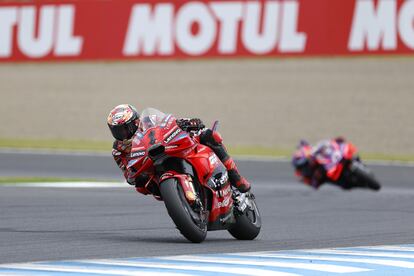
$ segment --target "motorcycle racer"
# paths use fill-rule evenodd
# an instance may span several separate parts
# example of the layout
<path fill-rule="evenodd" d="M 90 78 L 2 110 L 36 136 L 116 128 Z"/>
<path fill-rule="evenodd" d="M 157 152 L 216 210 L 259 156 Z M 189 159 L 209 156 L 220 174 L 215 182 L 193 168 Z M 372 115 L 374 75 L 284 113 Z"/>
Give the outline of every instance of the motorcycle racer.
<path fill-rule="evenodd" d="M 324 183 L 329 181 L 334 171 L 334 167 L 330 168 L 328 164 L 333 164 L 341 160 L 332 160 L 341 157 L 339 150 L 341 146 L 346 141 L 341 136 L 333 139 L 320 141 L 317 145 L 313 147 L 305 140 L 301 140 L 295 153 L 293 154 L 292 163 L 295 169 L 295 173 L 301 181 L 310 186 L 317 189 Z M 353 147 L 352 143 L 348 145 Z"/>
<path fill-rule="evenodd" d="M 139 113 L 134 106 L 127 104 L 122 104 L 113 108 L 110 112 L 107 119 L 107 124 L 115 140 L 113 144 L 112 155 L 116 163 L 123 173 L 125 178 L 130 185 L 134 185 L 137 191 L 143 194 L 148 194 L 148 190 L 144 188 L 149 178 L 145 175 L 141 175 L 135 178 L 129 177 L 127 166 L 131 149 L 133 136 L 138 132 L 142 131 L 141 124 L 147 122 L 141 122 Z M 243 193 L 250 190 L 250 184 L 245 178 L 241 176 L 235 163 L 228 153 L 224 145 L 220 134 L 216 131 L 210 129 L 206 129 L 202 121 L 197 118 L 183 118 L 176 120 L 177 125 L 184 131 L 193 133 L 196 141 L 211 148 L 227 169 L 230 183 L 233 186 Z M 148 186 L 156 189 L 156 185 L 146 185 Z M 152 190 L 152 194 L 158 194 L 158 191 Z"/>

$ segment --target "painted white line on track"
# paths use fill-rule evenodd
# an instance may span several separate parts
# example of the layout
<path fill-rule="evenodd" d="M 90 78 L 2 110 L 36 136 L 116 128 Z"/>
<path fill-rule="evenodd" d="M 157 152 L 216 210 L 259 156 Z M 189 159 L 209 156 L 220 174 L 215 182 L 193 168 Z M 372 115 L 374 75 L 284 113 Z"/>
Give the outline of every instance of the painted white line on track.
<path fill-rule="evenodd" d="M 25 149 L 5 148 L 1 148 L 0 150 L 0 154 L 3 153 L 10 154 L 33 155 L 48 155 L 57 156 L 55 155 L 62 156 L 78 156 L 101 157 L 111 157 L 111 148 L 108 148 L 108 151 L 103 152 L 89 151 L 77 151 L 63 150 L 55 149 L 57 150 L 37 149 Z"/>
<path fill-rule="evenodd" d="M 397 260 L 376 259 L 372 258 L 367 259 L 363 258 L 356 258 L 334 257 L 329 256 L 311 255 L 297 255 L 291 254 L 293 255 L 273 254 L 245 254 L 244 256 L 254 257 L 275 258 L 285 259 L 300 260 L 309 260 L 316 261 L 314 260 L 323 261 L 346 262 L 358 263 L 371 264 L 389 266 L 403 268 L 407 268 L 414 269 L 414 262 L 401 261 Z"/>
<path fill-rule="evenodd" d="M 410 247 L 396 246 L 371 246 L 367 247 L 357 247 L 357 249 L 369 249 L 376 250 L 393 251 L 398 251 L 403 252 L 405 251 L 410 252 L 414 252 L 414 247 Z"/>
<path fill-rule="evenodd" d="M 294 276 L 299 274 L 281 272 L 275 271 L 271 271 L 258 268 L 241 268 L 221 266 L 217 264 L 213 266 L 205 266 L 198 264 L 194 265 L 186 264 L 178 264 L 168 263 L 170 264 L 160 263 L 143 262 L 135 261 L 119 261 L 103 260 L 99 261 L 97 260 L 95 261 L 84 261 L 81 263 L 90 264 L 99 264 L 120 266 L 137 267 L 157 268 L 170 269 L 181 269 L 195 271 L 207 272 L 228 273 L 242 275 L 259 275 L 290 276 Z"/>
<path fill-rule="evenodd" d="M 391 252 L 387 253 L 368 251 L 359 251 L 337 250 L 332 249 L 330 250 L 326 250 L 320 249 L 322 250 L 304 250 L 304 252 L 314 253 L 321 254 L 345 255 L 358 256 L 382 257 L 395 258 L 403 258 L 414 259 L 414 255 L 412 254 L 407 254 L 397 253 Z"/>
<path fill-rule="evenodd" d="M 221 259 L 216 257 L 186 256 L 179 256 L 175 257 L 164 257 L 163 259 L 173 260 L 178 261 L 201 262 L 220 264 L 232 264 L 249 265 L 264 266 L 284 268 L 291 268 L 311 270 L 323 272 L 338 273 L 353 273 L 358 272 L 369 271 L 367 269 L 348 266 L 330 265 L 322 264 L 298 263 L 285 262 L 260 260 L 261 261 L 242 260 L 235 258 L 231 258 Z"/>
<path fill-rule="evenodd" d="M 31 187 L 52 188 L 123 188 L 128 187 L 130 188 L 131 186 L 125 183 L 111 182 L 41 182 L 39 183 L 18 183 L 2 184 L 2 186 L 21 187 Z"/>

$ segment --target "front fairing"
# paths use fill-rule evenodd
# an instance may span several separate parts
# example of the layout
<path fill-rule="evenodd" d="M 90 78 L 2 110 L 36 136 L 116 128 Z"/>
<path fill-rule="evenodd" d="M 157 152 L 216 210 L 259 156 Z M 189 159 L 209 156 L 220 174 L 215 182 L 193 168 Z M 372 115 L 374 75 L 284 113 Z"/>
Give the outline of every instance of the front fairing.
<path fill-rule="evenodd" d="M 314 153 L 315 159 L 318 164 L 322 165 L 326 172 L 328 178 L 333 181 L 337 181 L 342 173 L 344 166 L 344 160 L 351 160 L 356 151 L 355 147 L 349 143 L 339 143 L 334 140 L 327 140 L 319 143 L 314 149 Z"/>
<path fill-rule="evenodd" d="M 343 156 L 338 144 L 327 140 L 319 143 L 313 148 L 313 155 L 317 163 L 323 166 L 324 166 L 327 171 L 334 166 L 335 166 L 341 161 Z"/>
<path fill-rule="evenodd" d="M 142 173 L 153 173 L 153 163 L 148 154 L 148 149 L 155 145 L 160 145 L 164 146 L 166 154 L 172 157 L 184 158 L 196 145 L 196 143 L 188 133 L 180 129 L 176 123 L 176 118 L 170 114 L 165 114 L 158 110 L 149 107 L 142 112 L 139 130 L 133 137 L 131 152 L 129 158 L 128 169 L 132 172 L 132 176 L 135 177 Z"/>

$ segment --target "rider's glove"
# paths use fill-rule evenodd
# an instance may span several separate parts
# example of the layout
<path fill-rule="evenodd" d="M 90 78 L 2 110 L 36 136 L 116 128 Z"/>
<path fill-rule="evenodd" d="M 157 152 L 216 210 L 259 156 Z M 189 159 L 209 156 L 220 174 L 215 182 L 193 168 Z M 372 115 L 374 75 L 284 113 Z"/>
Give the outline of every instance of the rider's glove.
<path fill-rule="evenodd" d="M 205 128 L 205 126 L 202 121 L 201 119 L 197 118 L 192 118 L 194 119 L 190 119 L 189 124 L 189 129 L 192 130 L 200 130 L 204 128 Z"/>
<path fill-rule="evenodd" d="M 182 130 L 187 131 L 197 131 L 202 129 L 206 127 L 205 126 L 201 120 L 202 119 L 197 118 L 193 118 L 191 119 L 178 119 L 176 120 L 177 124 Z"/>

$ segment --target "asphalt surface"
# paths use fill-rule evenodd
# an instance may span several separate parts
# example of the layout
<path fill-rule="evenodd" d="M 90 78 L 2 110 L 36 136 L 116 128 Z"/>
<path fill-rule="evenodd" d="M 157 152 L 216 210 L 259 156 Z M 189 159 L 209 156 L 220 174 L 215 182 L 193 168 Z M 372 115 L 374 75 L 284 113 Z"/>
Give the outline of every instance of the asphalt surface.
<path fill-rule="evenodd" d="M 374 165 L 370 166 L 384 187 L 378 193 L 365 190 L 356 190 L 345 192 L 329 185 L 323 186 L 318 192 L 298 183 L 294 178 L 289 163 L 281 161 L 239 161 L 238 163 L 242 172 L 253 184 L 253 190 L 262 213 L 263 227 L 258 239 L 251 241 L 236 241 L 225 231 L 209 232 L 206 241 L 201 244 L 192 244 L 186 241 L 175 228 L 162 203 L 149 196 L 143 196 L 128 188 L 48 188 L 0 187 L 0 263 L 69 259 L 156 256 L 202 253 L 257 251 L 272 250 L 414 243 L 414 182 L 414 168 L 409 166 L 394 166 Z M 0 176 L 45 176 L 76 177 L 121 180 L 120 174 L 109 156 L 28 154 L 0 152 Z"/>

